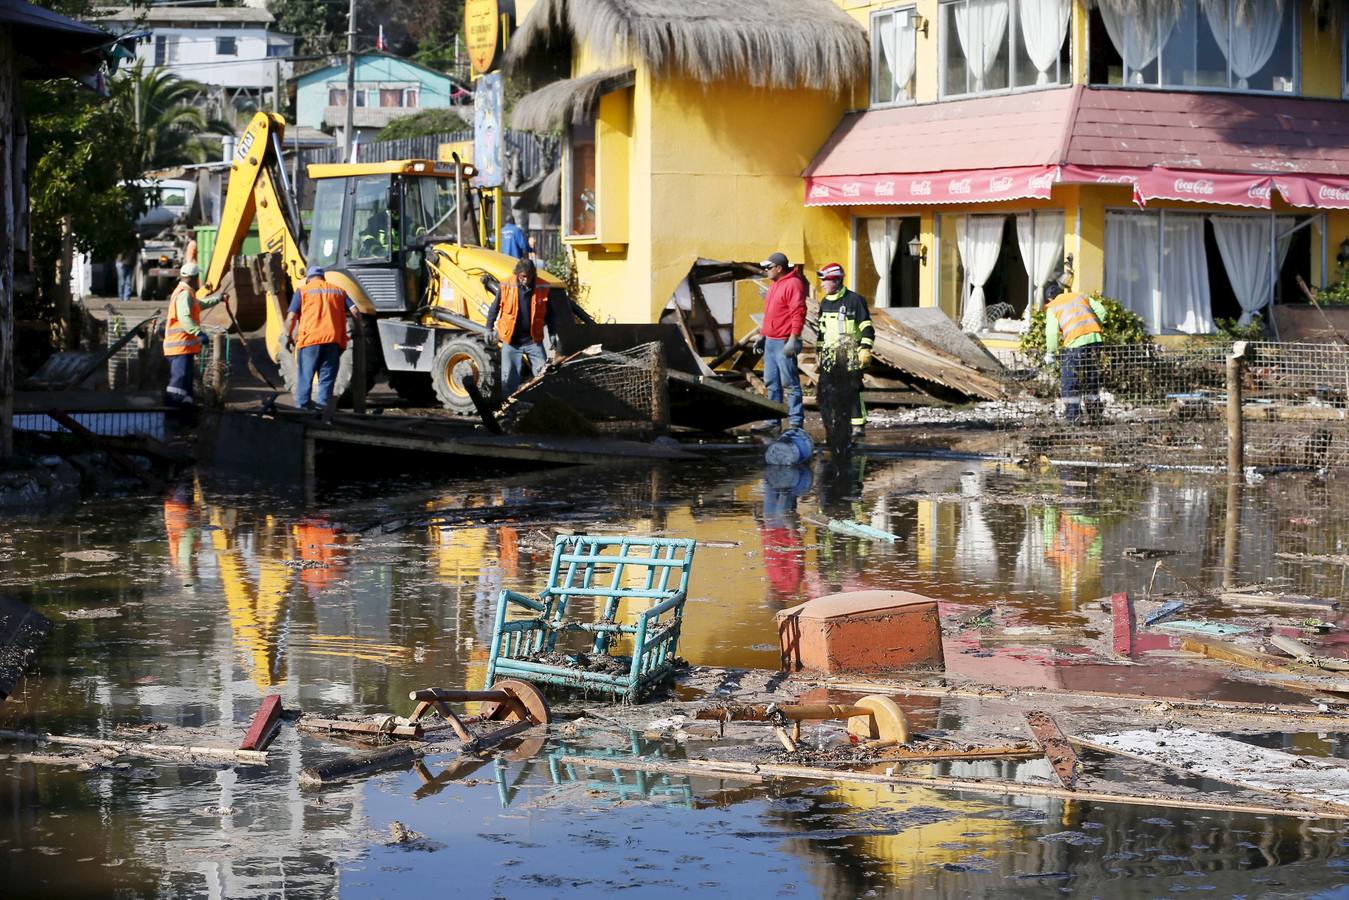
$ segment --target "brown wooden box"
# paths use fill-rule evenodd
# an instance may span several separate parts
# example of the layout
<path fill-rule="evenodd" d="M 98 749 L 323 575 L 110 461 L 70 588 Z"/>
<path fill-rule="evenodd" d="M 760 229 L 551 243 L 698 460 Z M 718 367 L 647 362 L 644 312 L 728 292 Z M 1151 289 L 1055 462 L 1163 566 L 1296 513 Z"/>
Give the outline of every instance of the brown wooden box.
<path fill-rule="evenodd" d="M 891 671 L 944 670 L 944 658 L 937 602 L 931 598 L 905 591 L 861 591 L 823 596 L 777 613 L 782 668 L 787 671 L 809 670 L 827 673 L 882 673 Z"/>

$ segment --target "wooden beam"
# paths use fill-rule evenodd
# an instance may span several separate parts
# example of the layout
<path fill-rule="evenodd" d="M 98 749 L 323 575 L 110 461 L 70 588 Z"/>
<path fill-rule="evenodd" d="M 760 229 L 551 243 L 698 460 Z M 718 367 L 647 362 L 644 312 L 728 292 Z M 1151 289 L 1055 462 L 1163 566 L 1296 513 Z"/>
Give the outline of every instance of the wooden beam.
<path fill-rule="evenodd" d="M 241 750 L 265 750 L 267 745 L 275 734 L 275 729 L 282 711 L 281 698 L 277 695 L 269 695 L 264 700 L 239 748 Z"/>
<path fill-rule="evenodd" d="M 1046 713 L 1039 711 L 1032 711 L 1026 714 L 1027 722 L 1034 737 L 1065 788 L 1069 790 L 1075 790 L 1078 774 L 1081 768 L 1081 764 L 1074 750 L 1054 719 Z"/>
<path fill-rule="evenodd" d="M 0 738 L 39 743 L 53 743 L 150 758 L 193 758 L 217 761 L 229 761 L 260 765 L 268 764 L 267 752 L 205 747 L 163 744 L 132 741 L 98 739 L 43 733 L 34 733 L 0 730 Z"/>

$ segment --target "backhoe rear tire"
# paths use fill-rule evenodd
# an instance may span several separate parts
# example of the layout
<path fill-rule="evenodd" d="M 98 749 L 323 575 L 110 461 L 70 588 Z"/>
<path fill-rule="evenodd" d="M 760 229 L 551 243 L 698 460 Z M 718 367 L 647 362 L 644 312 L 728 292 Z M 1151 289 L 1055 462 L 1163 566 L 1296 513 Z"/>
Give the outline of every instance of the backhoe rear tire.
<path fill-rule="evenodd" d="M 436 396 L 444 407 L 458 415 L 476 415 L 477 410 L 464 384 L 464 379 L 469 376 L 473 377 L 480 393 L 491 403 L 496 402 L 498 374 L 494 358 L 481 341 L 470 337 L 457 337 L 444 341 L 433 358 L 432 379 Z"/>
<path fill-rule="evenodd" d="M 353 345 L 356 336 L 350 335 L 348 345 L 341 354 L 338 371 L 333 390 L 340 406 L 351 406 L 351 386 L 354 354 Z M 296 353 L 282 344 L 278 349 L 277 363 L 286 389 L 294 399 L 298 378 Z M 372 387 L 381 368 L 380 348 L 377 339 L 372 340 L 369 336 L 374 329 L 373 323 L 367 323 L 366 331 L 367 337 L 366 368 L 367 392 Z M 317 379 L 313 389 L 317 390 Z"/>

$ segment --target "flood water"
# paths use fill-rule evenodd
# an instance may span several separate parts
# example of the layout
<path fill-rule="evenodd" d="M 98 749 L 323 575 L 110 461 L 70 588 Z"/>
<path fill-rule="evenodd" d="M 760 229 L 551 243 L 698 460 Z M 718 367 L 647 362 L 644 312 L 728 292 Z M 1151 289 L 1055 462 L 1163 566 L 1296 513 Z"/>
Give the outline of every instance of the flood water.
<path fill-rule="evenodd" d="M 1231 495 L 1220 477 L 1073 469 L 1023 470 L 993 463 L 871 457 L 840 472 L 765 469 L 752 457 L 652 468 L 556 471 L 484 481 L 434 478 L 360 486 L 328 485 L 317 507 L 281 490 L 190 479 L 166 496 L 103 498 L 67 512 L 0 522 L 0 590 L 27 601 L 56 623 L 24 683 L 0 708 L 0 728 L 95 736 L 155 723 L 197 730 L 205 742 L 234 747 L 266 694 L 317 716 L 409 711 L 408 691 L 427 686 L 481 686 L 498 590 L 542 587 L 555 528 L 698 538 L 680 654 L 695 665 L 776 667 L 775 611 L 841 589 L 902 588 L 938 598 L 945 616 L 993 607 L 1004 626 L 1096 635 L 1089 612 L 1111 591 L 1143 592 L 1156 562 L 1123 556 L 1126 547 L 1173 549 L 1166 565 L 1203 585 L 1274 580 L 1284 589 L 1337 599 L 1349 595 L 1345 566 L 1306 563 L 1278 555 L 1349 553 L 1349 506 L 1344 485 L 1280 474 Z M 1107 897 L 1343 895 L 1349 878 L 1344 826 L 1274 817 L 1093 804 L 1036 797 L 1001 799 L 906 787 L 739 783 L 570 769 L 549 759 L 567 740 L 555 730 L 538 753 L 508 752 L 452 779 L 441 758 L 322 791 L 301 790 L 296 774 L 339 748 L 285 726 L 265 768 L 192 766 L 139 760 L 89 772 L 0 758 L 0 895 L 65 897 L 467 896 L 516 898 L 570 895 L 791 897 L 1022 896 L 1066 893 Z M 982 643 L 977 634 L 948 643 L 948 669 L 998 683 L 1244 698 L 1252 689 L 1163 659 L 1150 666 L 1114 666 L 1074 647 Z M 575 504 L 531 524 L 458 527 L 418 524 L 433 509 L 560 500 Z M 834 533 L 816 524 L 830 517 L 856 519 L 901 536 L 893 545 Z M 1297 753 L 1349 756 L 1337 735 L 1297 735 Z M 677 757 L 680 749 L 632 734 L 634 750 Z M 394 821 L 422 838 L 389 844 Z M 117 618 L 70 618 L 90 611 L 116 610 Z M 0 750 L 32 750 L 10 740 Z"/>

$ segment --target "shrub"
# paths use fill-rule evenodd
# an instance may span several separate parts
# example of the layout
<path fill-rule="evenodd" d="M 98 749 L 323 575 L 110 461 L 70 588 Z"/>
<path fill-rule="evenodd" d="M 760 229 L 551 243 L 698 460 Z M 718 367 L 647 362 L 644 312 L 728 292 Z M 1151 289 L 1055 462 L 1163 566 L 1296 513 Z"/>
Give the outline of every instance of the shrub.
<path fill-rule="evenodd" d="M 1102 304 L 1105 310 L 1105 316 L 1102 322 L 1102 342 L 1107 345 L 1149 344 L 1152 340 L 1147 333 L 1143 319 L 1114 300 L 1103 296 L 1097 292 L 1088 295 Z M 1027 329 L 1021 337 L 1021 352 L 1031 365 L 1038 365 L 1043 358 L 1045 351 L 1045 313 L 1042 307 L 1034 313 Z"/>

